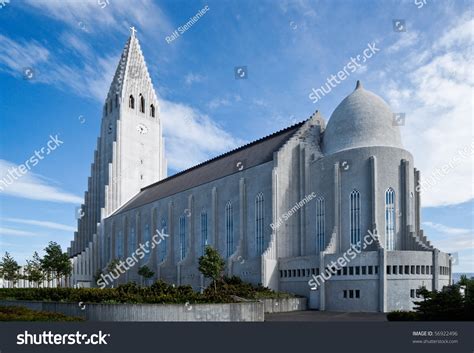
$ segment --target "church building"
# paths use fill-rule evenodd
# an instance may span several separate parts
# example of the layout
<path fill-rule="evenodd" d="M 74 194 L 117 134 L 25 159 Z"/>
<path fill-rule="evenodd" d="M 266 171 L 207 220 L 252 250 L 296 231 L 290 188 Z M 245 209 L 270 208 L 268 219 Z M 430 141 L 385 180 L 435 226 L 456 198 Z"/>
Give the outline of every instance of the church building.
<path fill-rule="evenodd" d="M 226 262 L 226 275 L 237 276 L 248 282 L 307 297 L 311 308 L 334 311 L 382 312 L 411 309 L 420 287 L 439 290 L 451 281 L 451 256 L 433 247 L 420 227 L 420 171 L 415 168 L 412 154 L 402 146 L 399 128 L 388 105 L 380 97 L 365 89 L 359 81 L 354 89 L 335 109 L 328 122 L 316 111 L 308 119 L 168 177 L 163 129 L 158 100 L 136 35 L 133 30 L 124 49 L 104 105 L 100 135 L 98 139 L 84 202 L 79 212 L 77 231 L 68 251 L 74 267 L 70 285 L 97 286 L 96 273 L 105 272 L 111 261 L 134 258 L 135 264 L 109 285 L 141 280 L 137 268 L 145 265 L 155 272 L 154 278 L 178 285 L 190 284 L 197 291 L 208 285 L 198 270 L 198 260 L 208 245 L 217 249 Z M 144 256 L 136 256 L 141 247 Z"/>

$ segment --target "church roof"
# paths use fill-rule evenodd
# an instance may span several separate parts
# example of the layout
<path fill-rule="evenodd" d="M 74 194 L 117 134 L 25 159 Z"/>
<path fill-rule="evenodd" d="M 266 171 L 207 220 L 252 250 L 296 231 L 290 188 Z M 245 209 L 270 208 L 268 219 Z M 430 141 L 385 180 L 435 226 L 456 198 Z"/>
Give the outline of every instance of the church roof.
<path fill-rule="evenodd" d="M 395 123 L 393 113 L 385 101 L 375 94 L 363 88 L 361 83 L 357 81 L 356 89 L 341 102 L 334 111 L 329 120 L 323 138 L 323 151 L 326 155 L 349 149 L 370 146 L 388 146 L 392 147 L 403 148 L 401 141 L 400 131 L 397 123 Z"/>
<path fill-rule="evenodd" d="M 228 152 L 209 160 L 141 189 L 139 193 L 114 213 L 115 214 L 122 213 L 155 201 L 175 194 L 247 169 L 273 160 L 273 153 L 279 150 L 288 139 L 303 125 L 305 121 L 301 122 Z"/>

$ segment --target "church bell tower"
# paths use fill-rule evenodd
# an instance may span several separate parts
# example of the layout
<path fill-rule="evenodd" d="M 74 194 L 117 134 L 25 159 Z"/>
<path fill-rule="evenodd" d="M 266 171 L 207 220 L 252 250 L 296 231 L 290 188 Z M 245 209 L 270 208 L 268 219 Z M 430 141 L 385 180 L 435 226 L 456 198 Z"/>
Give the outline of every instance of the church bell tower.
<path fill-rule="evenodd" d="M 88 189 L 85 193 L 83 204 L 78 212 L 78 227 L 68 252 L 71 258 L 84 253 L 98 235 L 98 228 L 102 220 L 113 213 L 139 192 L 141 188 L 165 178 L 167 167 L 164 155 L 164 143 L 162 135 L 162 125 L 157 97 L 136 34 L 135 28 L 131 26 L 131 34 L 124 48 L 104 105 L 100 132 L 88 182 Z"/>

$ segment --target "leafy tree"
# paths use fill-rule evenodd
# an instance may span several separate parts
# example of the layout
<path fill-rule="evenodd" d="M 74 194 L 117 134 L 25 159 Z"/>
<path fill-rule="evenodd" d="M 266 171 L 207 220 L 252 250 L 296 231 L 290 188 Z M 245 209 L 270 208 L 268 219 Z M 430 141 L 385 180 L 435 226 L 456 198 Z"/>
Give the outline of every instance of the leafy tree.
<path fill-rule="evenodd" d="M 45 276 L 41 263 L 41 259 L 36 251 L 35 250 L 32 260 L 27 260 L 27 264 L 25 267 L 25 272 L 26 274 L 25 279 L 32 282 L 36 284 L 36 287 L 39 287 L 41 282 L 44 280 Z"/>
<path fill-rule="evenodd" d="M 148 266 L 144 265 L 145 266 L 141 266 L 138 270 L 138 275 L 142 276 L 145 280 L 145 285 L 147 280 L 154 276 L 155 272 L 152 271 Z"/>
<path fill-rule="evenodd" d="M 468 279 L 468 278 L 466 274 L 462 274 L 460 277 L 460 280 L 458 282 L 459 285 L 463 285 L 465 286 L 467 285 L 469 280 Z"/>
<path fill-rule="evenodd" d="M 11 255 L 10 255 L 7 251 L 0 262 L 0 275 L 7 281 L 12 282 L 13 286 L 14 287 L 19 278 L 20 279 L 19 269 L 21 268 Z"/>
<path fill-rule="evenodd" d="M 60 288 L 61 285 L 60 281 L 62 277 L 69 277 L 72 271 L 72 266 L 67 253 L 63 253 L 60 245 L 55 242 L 50 242 L 44 250 L 46 254 L 41 261 L 42 268 L 46 271 L 49 276 L 56 276 L 57 284 Z"/>
<path fill-rule="evenodd" d="M 205 250 L 205 254 L 199 258 L 199 271 L 207 278 L 212 278 L 214 285 L 214 292 L 217 293 L 217 287 L 216 283 L 219 278 L 221 278 L 223 270 L 224 270 L 225 262 L 221 257 L 217 250 L 211 247 L 212 246 L 207 246 Z"/>

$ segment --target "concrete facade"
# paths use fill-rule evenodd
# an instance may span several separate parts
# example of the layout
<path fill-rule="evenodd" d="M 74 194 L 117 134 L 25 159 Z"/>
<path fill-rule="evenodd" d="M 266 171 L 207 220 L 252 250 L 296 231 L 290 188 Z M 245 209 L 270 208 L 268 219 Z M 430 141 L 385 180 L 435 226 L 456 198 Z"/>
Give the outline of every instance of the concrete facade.
<path fill-rule="evenodd" d="M 150 152 L 144 157 L 155 161 L 149 163 L 154 183 L 139 190 L 144 184 L 136 176 L 123 182 L 131 184 L 126 197 L 117 195 L 123 189 L 113 189 L 109 197 L 117 201 L 96 225 L 96 233 L 76 236 L 71 255 L 75 270 L 72 282 L 95 286 L 94 274 L 103 271 L 112 260 L 129 258 L 141 244 L 150 243 L 153 234 L 164 231 L 168 236 L 156 246 L 150 247 L 148 253 L 113 283 L 140 281 L 137 271 L 139 266 L 147 264 L 155 273 L 155 277 L 176 284 L 190 284 L 197 290 L 206 285 L 198 270 L 198 260 L 206 244 L 215 247 L 226 260 L 227 275 L 236 275 L 249 282 L 306 296 L 312 308 L 334 311 L 387 311 L 413 308 L 417 288 L 440 289 L 451 282 L 451 257 L 432 246 L 421 228 L 419 183 L 420 173 L 415 167 L 411 153 L 403 148 L 399 128 L 394 124 L 390 108 L 380 97 L 366 90 L 358 83 L 356 89 L 338 105 L 327 124 L 317 111 L 309 119 L 163 180 L 165 163 L 160 129 L 156 128 L 154 142 L 129 139 L 131 144 L 145 143 Z M 127 150 L 118 155 L 117 165 L 137 156 Z M 132 109 L 125 107 L 118 112 L 126 118 Z M 346 255 L 345 265 L 335 265 Z M 323 278 L 332 267 L 334 274 Z M 133 35 L 129 42 L 139 44 Z M 371 242 L 363 242 L 369 233 Z M 129 80 L 126 67 L 124 82 Z M 138 93 L 141 86 L 133 86 Z M 356 252 L 355 258 L 347 254 Z M 138 191 L 132 198 L 132 190 Z"/>

